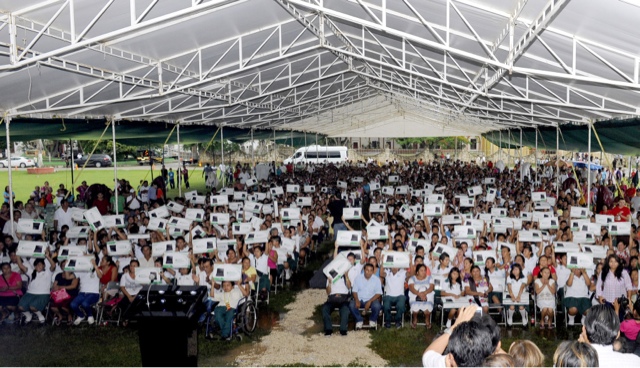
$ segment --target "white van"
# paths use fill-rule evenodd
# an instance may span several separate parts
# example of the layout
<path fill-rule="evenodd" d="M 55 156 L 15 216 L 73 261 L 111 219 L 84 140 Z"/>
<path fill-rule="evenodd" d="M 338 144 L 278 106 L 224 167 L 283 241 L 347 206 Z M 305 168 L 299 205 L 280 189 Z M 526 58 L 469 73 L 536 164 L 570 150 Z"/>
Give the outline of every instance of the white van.
<path fill-rule="evenodd" d="M 344 146 L 323 146 L 311 145 L 313 146 L 303 147 L 297 150 L 294 155 L 288 158 L 283 161 L 285 165 L 291 163 L 295 164 L 316 163 L 340 163 L 348 161 L 348 148 Z"/>

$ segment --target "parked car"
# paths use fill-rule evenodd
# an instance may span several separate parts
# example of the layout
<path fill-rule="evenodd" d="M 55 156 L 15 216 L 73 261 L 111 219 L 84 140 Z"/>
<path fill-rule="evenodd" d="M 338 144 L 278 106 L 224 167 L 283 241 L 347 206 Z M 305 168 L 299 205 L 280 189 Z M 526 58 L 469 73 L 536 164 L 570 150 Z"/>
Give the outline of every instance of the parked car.
<path fill-rule="evenodd" d="M 85 165 L 85 162 L 87 162 L 87 166 L 93 166 L 97 167 L 110 166 L 112 165 L 112 160 L 110 156 L 105 154 L 95 154 L 91 156 L 82 156 L 81 158 L 74 160 L 74 163 L 81 167 Z"/>
<path fill-rule="evenodd" d="M 18 167 L 22 168 L 29 167 L 35 167 L 37 163 L 33 160 L 22 157 L 11 157 L 11 166 L 14 167 Z M 4 168 L 9 166 L 7 160 L 5 159 L 0 161 L 0 168 Z"/>

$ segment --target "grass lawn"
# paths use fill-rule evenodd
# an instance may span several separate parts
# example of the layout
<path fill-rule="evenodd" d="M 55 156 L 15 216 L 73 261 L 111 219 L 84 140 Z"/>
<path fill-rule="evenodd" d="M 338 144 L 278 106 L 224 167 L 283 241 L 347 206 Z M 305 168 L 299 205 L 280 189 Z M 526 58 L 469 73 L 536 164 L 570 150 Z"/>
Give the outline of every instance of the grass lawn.
<path fill-rule="evenodd" d="M 41 187 L 46 180 L 55 190 L 59 184 L 64 184 L 66 188 L 70 188 L 72 184 L 71 173 L 70 169 L 58 169 L 56 173 L 51 174 L 39 175 L 27 174 L 26 169 L 16 169 L 12 170 L 13 190 L 16 196 L 16 200 L 26 201 L 36 185 Z M 81 172 L 77 169 L 74 173 L 74 178 L 76 181 L 76 188 L 85 179 L 90 186 L 93 183 L 101 183 L 113 187 L 113 181 L 114 177 L 113 168 L 88 168 Z M 147 166 L 146 169 L 130 168 L 118 170 L 118 178 L 124 178 L 130 181 L 135 188 L 141 179 L 151 180 L 150 170 Z M 204 193 L 206 189 L 201 167 L 189 167 L 190 175 L 190 189 L 185 191 L 195 190 Z M 3 191 L 8 184 L 8 173 L 6 169 L 0 170 L 0 181 Z M 172 197 L 178 196 L 178 189 L 169 190 L 168 195 Z M 159 169 L 154 169 L 154 177 L 160 175 Z M 183 194 L 185 189 L 183 185 Z"/>

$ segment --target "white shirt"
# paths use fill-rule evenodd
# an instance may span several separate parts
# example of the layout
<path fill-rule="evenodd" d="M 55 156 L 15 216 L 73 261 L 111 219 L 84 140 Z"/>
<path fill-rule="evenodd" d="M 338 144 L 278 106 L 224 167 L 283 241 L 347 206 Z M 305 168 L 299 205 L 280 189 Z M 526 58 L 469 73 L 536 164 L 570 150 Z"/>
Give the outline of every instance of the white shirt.
<path fill-rule="evenodd" d="M 640 357 L 634 354 L 625 354 L 618 352 L 613 351 L 613 345 L 607 345 L 591 344 L 598 354 L 598 358 L 601 366 L 612 367 L 636 367 L 640 366 Z"/>
<path fill-rule="evenodd" d="M 451 265 L 443 269 L 439 266 L 441 265 L 439 263 L 436 267 L 431 270 L 432 271 L 432 275 L 437 276 L 443 276 L 448 274 L 452 268 L 452 266 Z"/>
<path fill-rule="evenodd" d="M 583 276 L 578 277 L 574 275 L 572 284 L 571 286 L 567 285 L 565 293 L 565 299 L 570 297 L 575 298 L 585 298 L 589 297 L 589 288 L 587 287 Z"/>
<path fill-rule="evenodd" d="M 516 280 L 510 277 L 507 278 L 507 285 L 511 285 L 511 291 L 516 298 L 518 294 L 522 285 L 527 285 L 527 278 L 528 277 L 524 276 L 517 280 Z M 526 292 L 526 286 L 523 292 L 523 293 Z M 508 292 L 508 288 L 507 286 L 506 292 Z"/>
<path fill-rule="evenodd" d="M 192 276 L 190 273 L 186 275 L 178 274 L 177 273 L 175 278 L 177 285 L 182 286 L 193 286 L 195 285 L 195 281 L 194 281 Z"/>
<path fill-rule="evenodd" d="M 446 367 L 445 360 L 445 356 L 441 355 L 434 351 L 430 350 L 428 350 L 423 354 L 422 361 L 423 367 Z"/>
<path fill-rule="evenodd" d="M 356 263 L 348 272 L 347 274 L 350 282 L 351 282 L 352 286 L 357 276 L 361 274 L 364 265 L 360 263 Z"/>
<path fill-rule="evenodd" d="M 80 283 L 79 292 L 84 293 L 92 293 L 99 294 L 99 290 L 100 282 L 98 277 L 95 271 L 90 272 L 75 272 L 76 276 L 79 280 Z"/>
<path fill-rule="evenodd" d="M 446 293 L 458 295 L 462 295 L 462 285 L 459 283 L 455 283 L 452 285 L 447 281 L 444 282 L 441 292 L 446 292 Z"/>
<path fill-rule="evenodd" d="M 260 258 L 256 259 L 254 255 L 250 253 L 249 257 L 251 261 L 251 264 L 255 267 L 257 271 L 261 272 L 263 274 L 269 274 L 268 257 L 267 255 L 263 254 Z"/>
<path fill-rule="evenodd" d="M 37 273 L 36 277 L 30 281 L 27 291 L 29 294 L 42 295 L 50 295 L 51 289 L 53 274 L 47 266 L 43 271 Z"/>
<path fill-rule="evenodd" d="M 139 263 L 139 267 L 142 268 L 151 268 L 155 267 L 155 260 L 153 256 L 151 256 L 149 260 L 146 259 L 143 254 L 143 256 L 137 259 Z"/>
<path fill-rule="evenodd" d="M 558 288 L 562 288 L 565 287 L 567 281 L 572 271 L 563 265 L 558 265 L 558 267 L 556 267 L 556 271 Z"/>
<path fill-rule="evenodd" d="M 342 277 L 336 281 L 334 282 L 336 283 L 331 284 L 331 288 L 330 295 L 339 294 L 349 294 L 349 291 L 346 285 L 345 279 L 346 278 Z M 328 287 L 331 282 L 331 281 L 327 279 L 327 285 Z"/>
<path fill-rule="evenodd" d="M 402 269 L 398 270 L 395 274 L 390 269 L 386 269 L 385 286 L 385 294 L 389 296 L 394 297 L 404 295 L 404 285 L 406 278 L 406 270 Z"/>
<path fill-rule="evenodd" d="M 526 272 L 524 273 L 528 274 L 532 274 L 533 271 L 536 266 L 538 261 L 538 257 L 536 255 L 532 254 L 532 255 L 528 260 L 525 256 L 524 259 L 525 266 L 524 268 Z"/>
<path fill-rule="evenodd" d="M 135 296 L 139 293 L 143 286 L 140 284 L 138 284 L 136 280 L 131 277 L 129 273 L 124 273 L 121 278 L 120 281 L 120 286 L 125 288 L 125 289 L 131 296 Z"/>
<path fill-rule="evenodd" d="M 18 225 L 17 221 L 13 221 L 13 230 L 11 227 L 11 221 L 7 221 L 4 226 L 3 229 L 3 234 L 8 234 L 12 235 L 14 241 L 18 242 L 19 240 L 16 234 L 16 232 Z"/>
<path fill-rule="evenodd" d="M 57 231 L 61 231 L 62 226 L 65 225 L 72 227 L 73 225 L 72 212 L 69 207 L 66 212 L 60 207 L 55 211 L 54 216 L 54 221 L 57 221 Z"/>

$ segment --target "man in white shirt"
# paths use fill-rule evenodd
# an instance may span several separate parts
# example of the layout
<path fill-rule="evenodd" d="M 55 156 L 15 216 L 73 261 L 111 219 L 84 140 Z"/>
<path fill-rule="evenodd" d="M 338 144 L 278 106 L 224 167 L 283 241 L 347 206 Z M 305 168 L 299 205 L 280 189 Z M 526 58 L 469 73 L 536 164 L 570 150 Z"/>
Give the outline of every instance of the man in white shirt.
<path fill-rule="evenodd" d="M 2 231 L 4 235 L 5 234 L 8 234 L 12 236 L 14 242 L 18 242 L 20 240 L 17 236 L 16 233 L 19 219 L 21 218 L 21 212 L 18 210 L 14 210 L 13 215 L 14 220 L 13 223 L 13 227 L 10 220 L 5 223 Z"/>
<path fill-rule="evenodd" d="M 62 226 L 66 225 L 72 227 L 73 225 L 72 212 L 69 208 L 69 204 L 68 201 L 63 201 L 60 208 L 57 209 L 54 214 L 54 226 L 59 233 L 61 230 Z"/>
<path fill-rule="evenodd" d="M 140 267 L 143 268 L 153 268 L 155 263 L 155 261 L 153 257 L 152 256 L 152 250 L 150 245 L 143 245 L 141 249 L 143 256 L 138 259 Z"/>
<path fill-rule="evenodd" d="M 406 270 L 397 268 L 389 269 L 382 268 L 380 275 L 385 281 L 385 292 L 383 298 L 383 308 L 385 328 L 391 328 L 391 310 L 394 305 L 396 309 L 395 322 L 396 328 L 401 328 L 405 309 L 406 298 L 404 294 L 405 289 L 404 286 L 406 278 Z"/>
<path fill-rule="evenodd" d="M 141 202 L 144 203 L 149 203 L 149 196 L 148 192 L 149 190 L 148 181 L 144 181 L 142 185 L 140 186 L 139 191 L 139 197 Z"/>
<path fill-rule="evenodd" d="M 613 342 L 620 334 L 620 322 L 618 314 L 611 306 L 604 304 L 591 307 L 584 318 L 582 332 L 578 340 L 589 344 L 597 351 L 599 360 L 602 366 L 619 367 L 636 367 L 640 366 L 640 357 L 634 354 L 624 354 L 613 350 Z"/>

